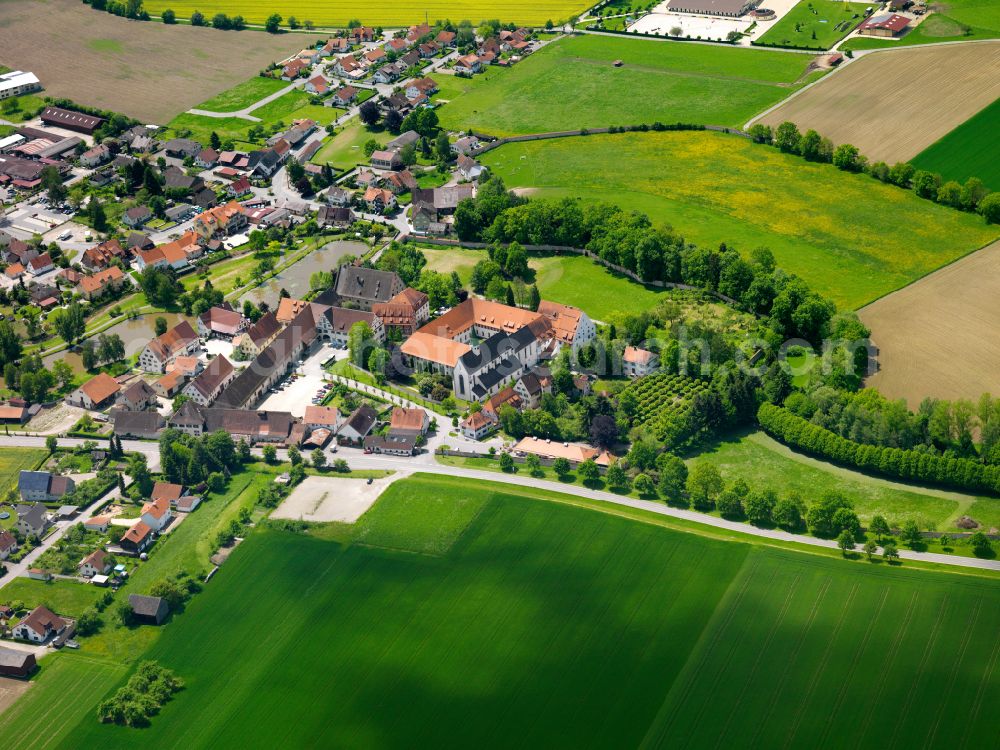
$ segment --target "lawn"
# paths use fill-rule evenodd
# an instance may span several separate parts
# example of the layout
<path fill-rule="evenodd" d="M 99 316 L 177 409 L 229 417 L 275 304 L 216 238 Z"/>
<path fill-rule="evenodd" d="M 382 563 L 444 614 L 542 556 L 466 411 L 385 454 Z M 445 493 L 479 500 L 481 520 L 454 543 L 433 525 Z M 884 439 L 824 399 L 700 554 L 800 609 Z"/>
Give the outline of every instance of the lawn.
<path fill-rule="evenodd" d="M 983 224 L 981 218 L 922 200 L 911 192 L 883 184 L 863 175 L 846 174 L 829 165 L 810 163 L 734 136 L 708 132 L 597 135 L 505 145 L 484 155 L 481 160 L 510 187 L 538 187 L 537 197 L 578 197 L 589 202 L 610 201 L 648 214 L 656 224 L 672 225 L 689 241 L 712 248 L 724 242 L 746 252 L 761 245 L 771 248 L 780 267 L 799 276 L 842 308 L 856 308 L 989 243 L 1000 234 L 1000 229 Z M 892 231 L 888 231 L 884 217 L 893 216 Z"/>
<path fill-rule="evenodd" d="M 962 182 L 973 176 L 980 178 L 992 190 L 1000 189 L 1000 138 L 996 137 L 1000 130 L 1000 98 L 929 147 L 911 161 L 918 168 L 940 173 L 945 180 L 956 180 Z"/>
<path fill-rule="evenodd" d="M 223 112 L 228 112 L 241 110 L 254 104 L 264 98 L 290 85 L 288 82 L 260 76 L 256 76 L 233 87 L 200 104 L 196 108 L 208 111 Z"/>
<path fill-rule="evenodd" d="M 38 113 L 39 109 L 45 105 L 44 99 L 41 95 L 33 94 L 26 94 L 5 100 L 0 110 L 0 119 L 7 120 L 13 122 L 19 122 L 31 119 Z"/>
<path fill-rule="evenodd" d="M 943 9 L 928 16 L 918 25 L 902 37 L 897 39 L 858 37 L 851 39 L 844 45 L 844 49 L 863 50 L 955 41 L 970 41 L 1000 38 L 1000 6 L 993 0 L 950 0 Z"/>
<path fill-rule="evenodd" d="M 804 73 L 810 58 L 793 53 L 587 35 L 554 42 L 509 70 L 490 69 L 467 93 L 449 91 L 452 101 L 438 111 L 443 126 L 458 130 L 468 129 L 504 135 L 659 122 L 670 123 L 680 122 L 737 126 L 792 93 L 796 82 Z M 620 68 L 612 65 L 617 59 L 625 62 Z"/>
<path fill-rule="evenodd" d="M 367 162 L 363 149 L 364 144 L 371 139 L 376 139 L 381 144 L 386 144 L 391 137 L 384 133 L 374 133 L 368 130 L 358 118 L 353 118 L 333 137 L 326 141 L 311 159 L 312 163 L 321 164 L 328 163 L 334 168 L 340 170 L 352 169 L 358 164 Z"/>
<path fill-rule="evenodd" d="M 104 593 L 103 589 L 80 582 L 60 579 L 47 582 L 21 577 L 8 581 L 0 591 L 0 602 L 8 603 L 21 600 L 29 610 L 43 604 L 55 613 L 72 616 L 78 616 L 92 606 Z"/>
<path fill-rule="evenodd" d="M 910 519 L 916 520 L 921 528 L 951 532 L 958 531 L 953 523 L 974 507 L 988 514 L 983 523 L 1000 516 L 1000 500 L 909 485 L 863 474 L 796 453 L 761 432 L 736 435 L 691 458 L 689 464 L 704 461 L 716 465 L 727 482 L 740 476 L 757 489 L 773 489 L 780 497 L 796 491 L 807 503 L 827 492 L 840 492 L 851 500 L 864 524 L 875 514 L 884 515 L 895 528 Z"/>
<path fill-rule="evenodd" d="M 18 475 L 21 470 L 35 470 L 47 456 L 48 452 L 42 449 L 18 448 L 0 448 L 0 498 L 10 488 L 16 485 Z"/>
<path fill-rule="evenodd" d="M 617 512 L 602 512 L 526 495 L 451 479 L 416 477 L 393 485 L 361 524 L 384 529 L 357 544 L 264 529 L 244 543 L 182 617 L 169 625 L 147 655 L 174 670 L 186 685 L 140 735 L 145 747 L 594 747 L 907 747 L 947 737 L 961 747 L 991 746 L 995 730 L 988 707 L 1000 701 L 1000 684 L 994 678 L 1000 581 L 876 565 L 685 534 Z M 99 723 L 88 710 L 63 742 L 70 747 L 132 748 L 139 732 Z M 96 704 L 106 690 L 85 693 Z"/>
<path fill-rule="evenodd" d="M 218 12 L 243 15 L 249 24 L 262 24 L 271 13 L 277 11 L 286 19 L 293 16 L 303 22 L 307 19 L 319 27 L 346 27 L 352 19 L 360 19 L 370 26 L 399 27 L 440 19 L 470 19 L 475 25 L 484 20 L 498 18 L 502 21 L 528 25 L 540 26 L 549 20 L 558 23 L 584 11 L 586 4 L 571 0 L 546 0 L 540 3 L 523 0 L 512 2 L 475 2 L 471 0 L 431 0 L 419 3 L 409 0 L 373 7 L 363 0 L 347 0 L 341 4 L 315 0 L 196 0 L 146 0 L 144 7 L 149 13 L 157 15 L 167 8 L 173 9 L 179 18 L 189 18 L 192 12 L 199 11 L 209 20 Z"/>
<path fill-rule="evenodd" d="M 583 256 L 531 255 L 528 266 L 534 271 L 534 280 L 538 285 L 542 298 L 582 308 L 594 319 L 607 322 L 613 313 L 635 313 L 650 309 L 666 292 L 638 284 L 625 277 L 611 271 Z M 468 285 L 474 263 L 487 257 L 485 251 L 477 250 L 428 247 L 420 247 L 427 259 L 427 269 L 449 274 L 453 271 L 458 273 L 464 284 Z"/>
<path fill-rule="evenodd" d="M 758 40 L 758 44 L 765 45 L 771 44 L 794 47 L 828 49 L 842 39 L 862 21 L 867 3 L 845 2 L 841 0 L 801 0 Z"/>

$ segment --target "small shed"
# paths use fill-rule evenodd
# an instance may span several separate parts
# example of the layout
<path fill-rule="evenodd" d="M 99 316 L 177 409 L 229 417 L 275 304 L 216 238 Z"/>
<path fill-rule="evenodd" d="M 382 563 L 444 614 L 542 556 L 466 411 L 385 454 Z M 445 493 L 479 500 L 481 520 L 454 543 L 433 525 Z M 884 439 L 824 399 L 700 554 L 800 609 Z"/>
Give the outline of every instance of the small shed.
<path fill-rule="evenodd" d="M 169 606 L 164 598 L 134 594 L 130 594 L 128 600 L 134 615 L 138 622 L 149 624 L 160 625 L 166 618 L 169 613 Z"/>

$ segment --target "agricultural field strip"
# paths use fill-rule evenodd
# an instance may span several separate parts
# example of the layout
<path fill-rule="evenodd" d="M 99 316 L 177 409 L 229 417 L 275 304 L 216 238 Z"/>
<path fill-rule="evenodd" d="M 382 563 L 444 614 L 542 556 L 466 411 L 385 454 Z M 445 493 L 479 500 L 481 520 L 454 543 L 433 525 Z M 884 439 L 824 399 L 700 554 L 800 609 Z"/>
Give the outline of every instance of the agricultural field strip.
<path fill-rule="evenodd" d="M 775 107 L 750 120 L 775 126 L 786 120 L 794 121 L 802 130 L 813 128 L 836 144 L 851 143 L 870 159 L 891 162 L 911 159 L 1000 96 L 1000 41 L 980 41 L 953 45 L 933 45 L 874 51 L 849 61 L 823 79 L 792 95 Z M 924 71 L 922 76 L 911 75 L 913 69 Z"/>

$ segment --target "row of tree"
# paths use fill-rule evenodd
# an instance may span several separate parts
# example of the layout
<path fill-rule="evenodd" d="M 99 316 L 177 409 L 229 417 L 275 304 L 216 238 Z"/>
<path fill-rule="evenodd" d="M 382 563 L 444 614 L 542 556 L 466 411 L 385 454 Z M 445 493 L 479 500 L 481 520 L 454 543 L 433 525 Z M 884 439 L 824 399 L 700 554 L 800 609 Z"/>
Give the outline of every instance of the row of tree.
<path fill-rule="evenodd" d="M 989 223 L 1000 223 L 1000 192 L 991 192 L 979 178 L 971 177 L 963 185 L 954 180 L 944 181 L 940 174 L 918 169 L 908 162 L 900 162 L 891 166 L 883 161 L 871 162 L 852 144 L 833 145 L 832 141 L 811 128 L 802 134 L 794 123 L 786 121 L 774 128 L 760 123 L 751 126 L 748 133 L 755 142 L 772 145 L 784 152 L 799 155 L 809 161 L 830 163 L 844 171 L 865 173 L 882 182 L 913 190 L 920 197 L 964 211 L 977 212 Z"/>
<path fill-rule="evenodd" d="M 583 206 L 570 198 L 558 202 L 530 201 L 507 191 L 501 179 L 495 176 L 483 183 L 476 197 L 464 200 L 456 208 L 455 229 L 462 240 L 585 248 L 608 263 L 635 273 L 642 281 L 680 283 L 722 295 L 742 309 L 768 318 L 773 329 L 781 336 L 802 338 L 816 344 L 828 333 L 835 305 L 810 289 L 804 281 L 775 267 L 773 255 L 765 248 L 754 249 L 749 260 L 724 244 L 714 251 L 687 243 L 670 229 L 654 227 L 648 216 L 605 203 Z"/>
<path fill-rule="evenodd" d="M 166 481 L 184 485 L 196 485 L 207 480 L 211 473 L 220 473 L 227 476 L 251 458 L 249 446 L 245 441 L 236 442 L 226 431 L 220 430 L 197 437 L 169 428 L 160 435 L 159 446 L 161 471 Z"/>
<path fill-rule="evenodd" d="M 945 457 L 930 450 L 906 449 L 863 444 L 844 438 L 797 415 L 786 409 L 766 402 L 758 411 L 758 422 L 766 432 L 789 446 L 827 459 L 839 464 L 877 473 L 890 477 L 994 494 L 1000 491 L 1000 467 L 986 465 L 970 459 Z"/>

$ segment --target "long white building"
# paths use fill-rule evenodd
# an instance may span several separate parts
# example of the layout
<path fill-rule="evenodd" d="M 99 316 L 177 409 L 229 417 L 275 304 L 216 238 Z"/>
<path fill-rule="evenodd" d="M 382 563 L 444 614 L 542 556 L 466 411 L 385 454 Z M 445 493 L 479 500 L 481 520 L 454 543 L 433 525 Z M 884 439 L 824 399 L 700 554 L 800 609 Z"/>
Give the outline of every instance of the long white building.
<path fill-rule="evenodd" d="M 0 75 L 0 100 L 23 95 L 37 91 L 42 89 L 39 79 L 31 72 L 12 71 L 11 72 Z"/>

